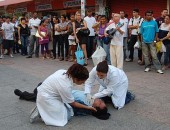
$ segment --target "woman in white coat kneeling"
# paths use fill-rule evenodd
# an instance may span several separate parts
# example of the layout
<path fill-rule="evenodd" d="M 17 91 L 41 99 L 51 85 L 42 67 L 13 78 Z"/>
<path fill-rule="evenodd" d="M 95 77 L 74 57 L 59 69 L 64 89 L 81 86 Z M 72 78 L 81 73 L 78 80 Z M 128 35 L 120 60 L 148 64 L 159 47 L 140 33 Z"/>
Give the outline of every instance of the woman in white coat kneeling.
<path fill-rule="evenodd" d="M 38 87 L 38 91 L 36 103 L 37 108 L 42 120 L 44 121 L 46 125 L 58 126 L 62 126 L 66 125 L 71 116 L 73 116 L 73 111 L 71 106 L 77 107 L 78 108 L 82 108 L 94 111 L 96 111 L 96 109 L 92 107 L 83 105 L 78 103 L 74 101 L 74 98 L 72 94 L 72 88 L 74 83 L 79 85 L 83 83 L 88 79 L 89 75 L 89 74 L 88 70 L 84 67 L 78 64 L 74 64 L 67 70 L 59 70 L 50 76 Z M 37 117 L 35 115 L 36 111 L 34 110 L 35 111 L 31 113 L 30 119 L 32 115 L 33 118 Z"/>
<path fill-rule="evenodd" d="M 89 77 L 85 83 L 85 93 L 89 102 L 91 101 L 91 97 L 93 99 L 98 98 L 102 98 L 107 100 L 110 98 L 111 101 L 116 109 L 118 109 L 123 108 L 125 104 L 131 102 L 129 101 L 134 100 L 134 95 L 127 91 L 128 89 L 128 79 L 126 75 L 123 70 L 122 70 L 110 65 L 108 65 L 106 61 L 102 61 L 104 62 L 100 62 L 97 66 L 93 68 L 89 75 Z M 97 80 L 100 85 L 99 92 L 91 96 L 91 88 L 93 87 L 96 80 Z"/>

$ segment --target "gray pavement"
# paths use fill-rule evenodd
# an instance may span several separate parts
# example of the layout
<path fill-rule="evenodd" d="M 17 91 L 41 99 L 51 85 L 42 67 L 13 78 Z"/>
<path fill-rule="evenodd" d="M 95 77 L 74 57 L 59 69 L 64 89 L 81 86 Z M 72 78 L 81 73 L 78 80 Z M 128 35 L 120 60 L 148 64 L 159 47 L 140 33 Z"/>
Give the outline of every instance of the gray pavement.
<path fill-rule="evenodd" d="M 99 120 L 94 117 L 90 116 L 85 116 L 73 117 L 65 127 L 55 127 L 47 126 L 40 120 L 39 120 L 33 124 L 29 124 L 29 116 L 30 110 L 34 107 L 35 103 L 23 101 L 18 99 L 18 97 L 14 95 L 13 90 L 17 88 L 23 90 L 32 91 L 38 83 L 44 80 L 48 76 L 54 72 L 59 69 L 66 69 L 72 64 L 66 61 L 61 62 L 57 60 L 45 60 L 34 58 L 30 59 L 17 55 L 13 59 L 6 56 L 5 59 L 0 59 L 0 130 L 57 130 L 94 130 L 170 130 L 170 70 L 165 71 L 164 75 L 157 74 L 153 68 L 151 72 L 147 73 L 144 72 L 144 66 L 138 66 L 135 60 L 133 63 L 125 63 L 124 69 L 129 79 L 129 89 L 133 91 L 136 95 L 136 100 L 127 105 L 122 109 L 118 111 L 113 108 L 113 106 L 109 105 L 109 111 L 111 115 L 110 119 L 106 121 Z M 90 65 L 88 67 L 89 71 L 92 68 L 92 63 L 90 59 Z M 83 90 L 83 87 L 78 86 L 77 89 Z M 93 91 L 97 91 L 96 86 Z"/>

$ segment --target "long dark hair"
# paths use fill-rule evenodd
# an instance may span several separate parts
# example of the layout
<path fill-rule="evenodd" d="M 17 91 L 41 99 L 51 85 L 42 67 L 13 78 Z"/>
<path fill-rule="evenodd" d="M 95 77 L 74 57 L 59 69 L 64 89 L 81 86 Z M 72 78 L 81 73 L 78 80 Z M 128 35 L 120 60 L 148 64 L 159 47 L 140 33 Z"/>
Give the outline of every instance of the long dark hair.
<path fill-rule="evenodd" d="M 87 80 L 89 76 L 89 72 L 88 72 L 87 68 L 79 64 L 74 64 L 70 67 L 69 67 L 68 71 L 66 73 L 68 76 L 69 77 L 75 78 L 80 81 Z"/>

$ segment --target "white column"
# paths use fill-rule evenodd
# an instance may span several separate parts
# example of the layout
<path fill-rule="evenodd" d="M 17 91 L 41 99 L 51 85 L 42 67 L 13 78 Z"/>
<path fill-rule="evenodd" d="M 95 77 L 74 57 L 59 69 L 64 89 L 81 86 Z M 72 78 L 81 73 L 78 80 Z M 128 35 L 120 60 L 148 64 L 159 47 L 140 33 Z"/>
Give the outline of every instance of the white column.
<path fill-rule="evenodd" d="M 170 0 L 167 0 L 167 5 L 168 13 L 170 13 Z"/>
<path fill-rule="evenodd" d="M 86 0 L 81 0 L 81 17 L 84 18 L 85 16 L 85 8 Z"/>

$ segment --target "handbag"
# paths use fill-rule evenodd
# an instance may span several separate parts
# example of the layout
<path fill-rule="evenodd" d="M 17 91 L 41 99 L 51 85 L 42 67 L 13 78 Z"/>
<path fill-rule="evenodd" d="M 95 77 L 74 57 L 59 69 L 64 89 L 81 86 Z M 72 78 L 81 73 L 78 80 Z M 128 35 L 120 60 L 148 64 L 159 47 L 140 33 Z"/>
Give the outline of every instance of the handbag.
<path fill-rule="evenodd" d="M 80 29 L 78 33 L 82 36 L 89 36 L 90 32 L 91 31 L 87 28 L 88 29 Z"/>
<path fill-rule="evenodd" d="M 134 49 L 138 49 L 141 50 L 142 49 L 142 45 L 140 41 L 139 40 L 135 43 L 134 48 Z"/>
<path fill-rule="evenodd" d="M 39 34 L 38 30 L 35 35 L 35 36 L 40 38 L 43 39 L 43 37 L 39 35 Z M 45 32 L 41 32 L 41 33 L 44 37 L 46 34 Z"/>
<path fill-rule="evenodd" d="M 105 37 L 101 40 L 103 40 L 103 43 L 107 45 L 110 44 L 112 38 L 108 37 Z"/>
<path fill-rule="evenodd" d="M 100 62 L 104 61 L 106 58 L 106 53 L 104 49 L 100 46 L 99 45 L 94 53 L 93 52 L 92 58 L 94 66 L 95 66 Z"/>
<path fill-rule="evenodd" d="M 84 54 L 79 44 L 78 43 L 77 49 L 76 53 L 75 51 L 76 59 L 78 64 L 83 65 L 85 64 Z"/>

